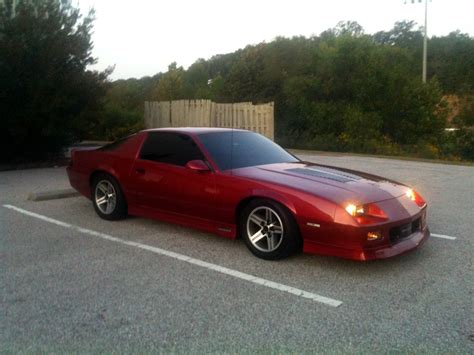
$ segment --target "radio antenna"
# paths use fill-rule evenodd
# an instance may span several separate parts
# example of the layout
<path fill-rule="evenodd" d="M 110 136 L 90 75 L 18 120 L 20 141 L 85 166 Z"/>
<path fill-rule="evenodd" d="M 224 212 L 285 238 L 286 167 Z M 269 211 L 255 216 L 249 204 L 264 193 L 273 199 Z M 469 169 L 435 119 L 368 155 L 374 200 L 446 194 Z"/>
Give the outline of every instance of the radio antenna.
<path fill-rule="evenodd" d="M 233 145 L 234 127 L 234 103 L 232 103 L 231 120 L 231 138 L 230 143 L 231 149 L 230 153 L 231 169 L 231 175 L 233 175 L 233 150 L 234 146 Z"/>

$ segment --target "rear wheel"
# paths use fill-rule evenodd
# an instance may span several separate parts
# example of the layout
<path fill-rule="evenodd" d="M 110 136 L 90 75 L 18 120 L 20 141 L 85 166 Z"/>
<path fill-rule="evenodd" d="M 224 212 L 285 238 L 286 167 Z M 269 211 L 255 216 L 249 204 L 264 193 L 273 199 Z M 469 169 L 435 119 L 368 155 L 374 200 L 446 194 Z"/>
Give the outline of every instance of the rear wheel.
<path fill-rule="evenodd" d="M 239 223 L 240 231 L 245 242 L 250 251 L 258 257 L 269 260 L 274 260 L 281 259 L 288 256 L 297 250 L 300 238 L 298 228 L 293 216 L 287 208 L 278 203 L 271 200 L 257 199 L 250 202 L 244 209 L 241 214 Z"/>
<path fill-rule="evenodd" d="M 92 190 L 93 194 L 92 199 L 95 211 L 102 218 L 108 220 L 117 220 L 125 218 L 127 214 L 127 205 L 120 186 L 115 178 L 107 174 L 100 174 L 93 179 Z"/>

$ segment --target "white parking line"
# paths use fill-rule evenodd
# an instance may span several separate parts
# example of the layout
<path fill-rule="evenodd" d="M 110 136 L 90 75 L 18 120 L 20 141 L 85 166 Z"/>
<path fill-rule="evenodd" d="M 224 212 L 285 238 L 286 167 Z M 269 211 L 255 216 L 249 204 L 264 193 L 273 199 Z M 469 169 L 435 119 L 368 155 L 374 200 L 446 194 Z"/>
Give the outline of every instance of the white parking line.
<path fill-rule="evenodd" d="M 437 234 L 431 233 L 431 236 L 434 237 L 443 239 L 452 240 L 456 240 L 457 238 L 455 237 L 444 235 Z"/>
<path fill-rule="evenodd" d="M 50 223 L 79 232 L 111 241 L 149 251 L 176 259 L 214 271 L 256 284 L 264 286 L 291 294 L 308 299 L 334 307 L 340 306 L 343 302 L 329 298 L 313 293 L 258 277 L 231 269 L 207 262 L 181 254 L 148 245 L 130 241 L 123 240 L 104 233 L 94 231 L 67 223 L 14 206 L 10 205 L 2 205 L 4 207 L 18 212 L 44 221 Z"/>

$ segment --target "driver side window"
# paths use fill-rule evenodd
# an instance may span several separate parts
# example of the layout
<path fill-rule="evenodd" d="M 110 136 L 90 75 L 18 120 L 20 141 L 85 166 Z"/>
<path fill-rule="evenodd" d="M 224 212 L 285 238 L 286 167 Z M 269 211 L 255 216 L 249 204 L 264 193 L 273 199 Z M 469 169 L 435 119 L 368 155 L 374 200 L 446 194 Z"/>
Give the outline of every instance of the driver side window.
<path fill-rule="evenodd" d="M 146 140 L 141 150 L 140 155 L 141 159 L 154 161 L 173 165 L 184 166 L 191 160 L 204 160 L 204 156 L 192 138 L 186 134 L 169 132 L 149 132 Z"/>

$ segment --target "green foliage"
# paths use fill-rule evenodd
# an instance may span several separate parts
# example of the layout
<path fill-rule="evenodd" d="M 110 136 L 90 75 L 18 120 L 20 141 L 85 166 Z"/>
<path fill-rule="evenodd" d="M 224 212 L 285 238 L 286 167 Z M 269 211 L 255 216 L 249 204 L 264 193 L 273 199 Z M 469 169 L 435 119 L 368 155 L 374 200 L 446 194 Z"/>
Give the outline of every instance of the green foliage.
<path fill-rule="evenodd" d="M 373 38 L 375 42 L 384 45 L 396 46 L 402 48 L 414 50 L 421 50 L 422 46 L 423 34 L 420 29 L 416 29 L 416 23 L 413 21 L 400 21 L 395 23 L 394 27 L 389 31 L 382 31 L 374 34 Z"/>
<path fill-rule="evenodd" d="M 184 98 L 184 81 L 183 79 L 184 69 L 181 67 L 178 68 L 176 63 L 171 63 L 168 68 L 168 72 L 162 75 L 156 86 L 153 90 L 151 94 L 151 99 L 157 101 L 166 101 L 180 99 Z"/>
<path fill-rule="evenodd" d="M 440 82 L 445 92 L 450 93 L 465 94 L 474 92 L 474 42 L 473 38 L 466 34 L 457 31 L 451 33 L 447 36 L 441 37 L 434 37 L 429 42 L 429 54 L 428 58 L 429 64 L 429 75 L 436 76 Z"/>
<path fill-rule="evenodd" d="M 139 80 L 135 79 L 121 80 L 108 84 L 108 89 L 102 103 L 102 109 L 96 120 L 89 128 L 86 135 L 88 139 L 103 140 L 115 140 L 121 137 L 128 135 L 144 128 L 143 115 L 143 102 L 156 86 L 155 82 L 150 76 Z"/>
<path fill-rule="evenodd" d="M 472 95 L 464 95 L 461 100 L 460 103 L 461 104 L 459 116 L 457 118 L 457 125 L 461 127 L 474 127 L 474 94 L 470 94 Z"/>
<path fill-rule="evenodd" d="M 290 131 L 298 142 L 310 142 L 313 148 L 387 154 L 397 151 L 393 144 L 406 145 L 414 145 L 423 140 L 435 144 L 443 130 L 445 119 L 444 112 L 439 106 L 442 94 L 438 83 L 434 79 L 426 85 L 413 75 L 408 51 L 397 47 L 375 45 L 369 37 L 359 37 L 345 34 L 318 43 L 311 66 L 303 75 L 288 78 L 283 85 L 284 111 L 277 114 L 285 117 L 285 121 L 279 121 L 280 128 L 278 138 Z M 330 138 L 331 144 L 326 143 Z"/>
<path fill-rule="evenodd" d="M 143 111 L 143 100 L 153 99 L 149 95 L 149 94 L 156 84 L 155 79 L 148 77 L 140 79 L 117 80 L 109 84 L 105 99 L 105 103 L 112 103 L 116 106 L 125 110 L 131 110 L 139 112 Z"/>
<path fill-rule="evenodd" d="M 358 23 L 354 21 L 340 21 L 335 28 L 326 31 L 322 33 L 322 37 L 333 37 L 346 36 L 359 37 L 364 34 L 364 30 L 362 26 Z"/>
<path fill-rule="evenodd" d="M 103 119 L 94 134 L 111 136 L 105 132 L 107 125 L 135 128 L 143 111 L 143 100 L 210 99 L 219 102 L 251 101 L 255 103 L 275 101 L 276 140 L 284 146 L 325 150 L 395 155 L 407 154 L 428 158 L 473 159 L 470 153 L 471 131 L 467 130 L 453 134 L 444 133 L 447 113 L 443 95 L 456 93 L 462 97 L 463 108 L 456 120 L 459 127 L 474 125 L 473 103 L 474 85 L 474 39 L 458 32 L 442 37 L 435 37 L 429 40 L 429 81 L 424 85 L 421 80 L 421 63 L 423 35 L 414 22 L 403 21 L 396 23 L 392 30 L 371 35 L 364 34 L 363 28 L 355 22 L 343 22 L 317 36 L 288 38 L 278 37 L 274 41 L 246 47 L 233 53 L 215 56 L 207 60 L 199 59 L 186 70 L 172 62 L 167 72 L 140 79 L 123 80 L 112 83 L 105 100 L 108 119 Z"/>
<path fill-rule="evenodd" d="M 91 32 L 94 15 L 92 11 L 85 17 L 81 16 L 78 9 L 74 8 L 68 0 L 57 1 L 53 0 L 19 1 L 15 6 L 11 0 L 7 0 L 0 5 L 0 161 L 10 161 L 14 159 L 38 159 L 58 152 L 68 143 L 79 138 L 85 133 L 96 118 L 101 107 L 101 98 L 105 93 L 105 82 L 109 71 L 99 72 L 87 70 L 87 66 L 96 62 L 91 55 Z"/>
<path fill-rule="evenodd" d="M 462 159 L 469 160 L 474 160 L 474 129 L 467 129 L 463 128 L 458 132 L 456 134 L 458 154 Z"/>
<path fill-rule="evenodd" d="M 463 128 L 459 130 L 452 132 L 447 132 L 441 141 L 440 148 L 442 152 L 442 156 L 449 159 L 460 160 L 458 159 L 469 160 L 474 161 L 474 129 L 470 128 Z"/>
<path fill-rule="evenodd" d="M 136 132 L 144 128 L 143 121 L 143 114 L 137 110 L 128 110 L 108 102 L 102 112 L 99 119 L 93 129 L 89 133 L 88 137 L 91 139 L 113 141 Z"/>

